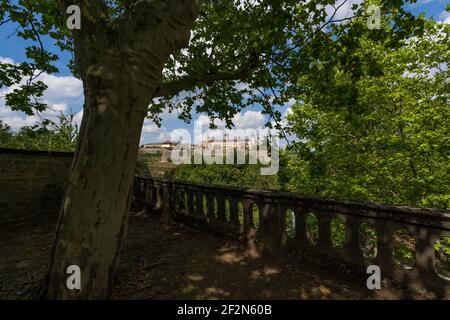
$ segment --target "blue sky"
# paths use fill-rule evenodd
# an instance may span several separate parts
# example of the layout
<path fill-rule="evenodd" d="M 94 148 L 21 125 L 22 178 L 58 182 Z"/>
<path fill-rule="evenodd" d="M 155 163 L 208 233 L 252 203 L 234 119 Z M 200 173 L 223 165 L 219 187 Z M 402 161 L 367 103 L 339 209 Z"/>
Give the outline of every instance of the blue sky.
<path fill-rule="evenodd" d="M 44 44 L 48 51 L 54 48 L 54 52 L 59 53 L 60 59 L 56 65 L 60 69 L 59 73 L 52 75 L 45 74 L 40 77 L 49 87 L 44 96 L 44 100 L 51 108 L 40 116 L 48 118 L 55 118 L 60 111 L 67 113 L 71 112 L 75 114 L 75 121 L 79 123 L 82 115 L 83 95 L 82 83 L 73 77 L 67 67 L 67 62 L 70 58 L 70 53 L 60 53 L 50 39 L 44 39 Z M 191 132 L 193 137 L 194 122 L 188 124 L 178 119 L 176 114 L 164 112 L 162 116 L 163 120 L 161 129 L 157 127 L 147 119 L 144 124 L 141 143 L 153 142 L 170 139 L 171 133 L 177 132 L 181 129 L 186 129 Z M 0 60 L 5 61 L 19 63 L 25 60 L 25 48 L 27 44 L 23 39 L 14 36 L 15 25 L 7 24 L 0 27 Z M 450 14 L 445 9 L 450 0 L 420 0 L 407 8 L 415 15 L 424 12 L 426 16 L 435 20 L 450 23 Z M 7 123 L 15 130 L 26 125 L 32 125 L 39 120 L 38 116 L 27 116 L 20 112 L 14 112 L 4 105 L 2 97 L 9 88 L 0 88 L 0 119 Z M 253 106 L 235 117 L 234 122 L 236 127 L 242 130 L 263 128 L 265 120 L 258 106 Z M 192 119 L 197 120 L 196 125 L 206 128 L 209 122 L 208 117 L 193 112 Z M 348 6 L 343 6 L 337 17 L 347 15 L 352 2 L 361 2 L 361 0 L 351 0 Z M 284 113 L 288 112 L 291 104 L 286 104 L 280 111 Z"/>

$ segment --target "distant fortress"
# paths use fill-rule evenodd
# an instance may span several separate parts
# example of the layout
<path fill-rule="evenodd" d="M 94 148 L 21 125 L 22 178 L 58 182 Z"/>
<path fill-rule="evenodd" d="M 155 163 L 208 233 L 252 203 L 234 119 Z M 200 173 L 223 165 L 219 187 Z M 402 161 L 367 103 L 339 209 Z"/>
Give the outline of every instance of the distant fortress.
<path fill-rule="evenodd" d="M 259 141 L 255 138 L 248 138 L 250 137 L 243 138 L 239 137 L 235 138 L 231 138 L 226 133 L 223 138 L 215 139 L 208 137 L 206 137 L 200 145 L 190 144 L 184 144 L 184 147 L 191 148 L 192 151 L 195 147 L 200 147 L 203 149 L 207 149 L 214 150 L 223 149 L 246 150 L 257 145 Z M 149 143 L 141 145 L 140 152 L 146 154 L 150 154 L 161 155 L 161 162 L 171 162 L 171 150 L 176 146 L 177 146 L 183 143 L 179 142 L 175 142 L 167 140 L 168 141 L 153 143 Z"/>

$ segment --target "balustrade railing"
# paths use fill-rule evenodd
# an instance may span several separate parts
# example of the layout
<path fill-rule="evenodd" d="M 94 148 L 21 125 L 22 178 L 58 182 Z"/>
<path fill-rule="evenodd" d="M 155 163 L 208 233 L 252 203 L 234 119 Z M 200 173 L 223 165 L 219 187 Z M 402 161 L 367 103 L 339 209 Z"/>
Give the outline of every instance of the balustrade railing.
<path fill-rule="evenodd" d="M 286 249 L 296 250 L 306 258 L 318 259 L 332 263 L 343 264 L 358 272 L 365 273 L 367 265 L 378 265 L 383 275 L 399 282 L 420 286 L 444 296 L 450 292 L 450 256 L 437 251 L 450 235 L 450 213 L 434 209 L 424 209 L 348 201 L 327 200 L 302 196 L 294 193 L 260 190 L 256 190 L 168 181 L 136 177 L 134 187 L 134 204 L 150 211 L 160 212 L 164 221 L 174 220 L 231 236 L 262 253 L 277 254 Z"/>

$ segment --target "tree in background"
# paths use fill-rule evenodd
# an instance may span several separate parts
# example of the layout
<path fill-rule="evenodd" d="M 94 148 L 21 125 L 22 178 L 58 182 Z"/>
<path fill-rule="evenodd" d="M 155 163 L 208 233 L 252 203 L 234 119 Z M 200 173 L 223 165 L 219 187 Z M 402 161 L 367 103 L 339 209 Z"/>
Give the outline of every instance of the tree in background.
<path fill-rule="evenodd" d="M 174 169 L 170 177 L 171 178 L 177 181 L 186 181 L 194 183 L 225 185 L 247 188 L 264 189 L 278 189 L 276 177 L 274 176 L 264 176 L 260 174 L 261 170 L 261 165 L 252 165 L 246 164 L 238 165 L 214 164 L 210 165 L 200 164 L 181 164 Z"/>
<path fill-rule="evenodd" d="M 44 119 L 35 125 L 21 128 L 19 132 L 15 134 L 11 146 L 16 148 L 34 150 L 57 151 L 74 151 L 78 132 L 77 126 L 73 124 L 73 115 L 67 115 L 60 113 L 56 122 L 49 119 Z"/>
<path fill-rule="evenodd" d="M 59 220 L 47 278 L 43 290 L 48 298 L 105 298 L 110 295 L 121 244 L 126 231 L 134 171 L 143 121 L 149 111 L 152 119 L 159 124 L 159 114 L 166 107 L 180 110 L 182 119 L 189 120 L 192 108 L 208 114 L 212 118 L 223 118 L 230 126 L 232 117 L 244 107 L 257 103 L 262 105 L 264 112 L 276 120 L 282 116 L 274 107 L 284 105 L 298 90 L 297 75 L 311 46 L 327 46 L 333 36 L 324 30 L 333 22 L 334 14 L 328 19 L 325 6 L 335 2 L 327 0 L 314 1 L 238 0 L 208 1 L 190 0 L 29 0 L 17 2 L 5 1 L 0 2 L 0 21 L 17 24 L 19 36 L 36 43 L 25 50 L 29 61 L 16 65 L 2 64 L 0 70 L 1 85 L 19 84 L 19 88 L 6 95 L 7 106 L 29 113 L 45 109 L 41 100 L 46 85 L 35 80 L 40 72 L 56 72 L 53 62 L 59 59 L 57 55 L 43 49 L 41 37 L 52 37 L 61 50 L 73 51 L 72 71 L 83 81 L 85 98 L 84 110 L 77 147 Z M 388 15 L 393 25 L 401 26 L 401 34 L 407 29 L 416 29 L 416 21 L 403 9 L 404 1 L 383 1 L 381 10 Z M 66 267 L 74 264 L 80 266 L 82 273 L 82 291 L 68 290 L 66 286 Z M 81 10 L 81 29 L 68 30 L 66 26 L 67 8 L 77 4 Z M 355 6 L 356 16 L 365 14 Z"/>
<path fill-rule="evenodd" d="M 73 123 L 73 114 L 68 115 L 60 113 L 56 121 L 48 119 L 43 119 L 35 125 L 22 127 L 17 133 L 12 131 L 7 125 L 0 124 L 0 147 L 32 150 L 55 151 L 74 151 L 79 128 Z"/>
<path fill-rule="evenodd" d="M 13 137 L 13 133 L 10 127 L 1 120 L 0 121 L 0 146 L 8 146 Z"/>
<path fill-rule="evenodd" d="M 335 26 L 336 40 L 329 43 L 326 48 L 311 52 L 310 68 L 299 80 L 308 84 L 299 98 L 302 102 L 295 106 L 289 120 L 292 132 L 303 139 L 295 143 L 287 161 L 289 176 L 285 176 L 285 182 L 293 190 L 325 197 L 370 200 L 388 203 L 445 208 L 450 208 L 450 140 L 449 76 L 448 65 L 450 58 L 448 43 L 450 26 L 426 20 L 423 35 L 419 35 L 397 42 L 384 30 L 373 32 L 364 27 L 365 21 L 359 19 L 351 22 L 349 26 Z"/>

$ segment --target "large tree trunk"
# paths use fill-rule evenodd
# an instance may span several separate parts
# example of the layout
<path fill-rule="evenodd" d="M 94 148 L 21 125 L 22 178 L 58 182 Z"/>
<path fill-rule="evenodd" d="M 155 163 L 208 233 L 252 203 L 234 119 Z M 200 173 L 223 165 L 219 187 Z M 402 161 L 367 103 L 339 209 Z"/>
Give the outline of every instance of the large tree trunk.
<path fill-rule="evenodd" d="M 48 298 L 104 298 L 109 296 L 112 285 L 113 275 L 116 264 L 121 242 L 125 233 L 130 202 L 130 194 L 142 125 L 145 117 L 147 105 L 136 103 L 136 99 L 128 93 L 126 82 L 120 87 L 114 87 L 105 90 L 88 84 L 85 93 L 87 98 L 80 133 L 80 139 L 71 170 L 70 180 L 59 218 L 56 241 L 52 258 L 48 291 Z M 81 270 L 81 290 L 69 290 L 66 286 L 66 268 L 71 265 L 78 265 Z"/>
<path fill-rule="evenodd" d="M 191 25 L 198 14 L 199 0 L 138 1 L 122 19 L 112 23 L 108 17 L 108 13 L 101 1 L 81 0 L 60 0 L 62 13 L 74 1 L 83 7 L 82 29 L 74 32 L 75 62 L 84 85 L 85 105 L 79 140 L 58 222 L 55 240 L 52 250 L 50 264 L 42 292 L 45 297 L 52 299 L 104 299 L 110 296 L 113 285 L 114 274 L 122 241 L 126 232 L 134 171 L 141 131 L 148 105 L 161 84 L 163 67 L 169 56 L 175 49 L 188 46 Z M 81 290 L 69 289 L 66 285 L 68 277 L 67 268 L 75 264 L 81 269 Z"/>

